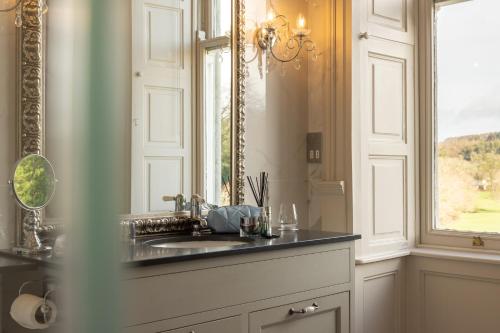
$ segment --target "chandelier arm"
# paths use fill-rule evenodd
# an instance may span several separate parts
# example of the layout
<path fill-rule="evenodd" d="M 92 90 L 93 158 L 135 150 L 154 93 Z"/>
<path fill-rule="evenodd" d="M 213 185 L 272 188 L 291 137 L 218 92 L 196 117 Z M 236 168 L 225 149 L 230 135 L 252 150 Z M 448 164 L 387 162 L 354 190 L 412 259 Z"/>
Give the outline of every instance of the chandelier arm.
<path fill-rule="evenodd" d="M 316 50 L 316 46 L 312 40 L 308 39 L 307 39 L 302 42 L 302 46 L 307 46 L 307 44 L 310 44 L 310 47 L 306 47 L 305 49 L 307 52 L 311 52 Z"/>
<path fill-rule="evenodd" d="M 299 46 L 297 51 L 291 58 L 287 59 L 283 59 L 278 56 L 274 53 L 274 50 L 271 46 L 270 51 L 271 53 L 274 58 L 279 61 L 283 63 L 288 63 L 296 59 L 299 55 L 303 47 L 301 46 Z"/>
<path fill-rule="evenodd" d="M 297 47 L 300 48 L 302 48 L 302 43 L 298 40 L 295 38 L 289 38 L 285 45 L 289 50 L 293 50 L 295 47 L 293 46 L 293 42 L 295 42 Z"/>
<path fill-rule="evenodd" d="M 285 17 L 287 16 L 282 15 L 278 15 L 272 20 L 275 21 L 281 20 L 282 22 L 282 23 L 281 27 L 289 27 L 289 22 L 287 18 Z"/>
<path fill-rule="evenodd" d="M 0 8 L 0 12 L 8 12 L 14 10 L 20 5 L 23 0 L 19 0 L 12 6 L 7 8 L 1 9 Z"/>
<path fill-rule="evenodd" d="M 258 49 L 255 50 L 255 55 L 253 55 L 253 57 L 249 60 L 245 60 L 245 63 L 248 64 L 252 62 L 258 57 L 259 53 Z"/>

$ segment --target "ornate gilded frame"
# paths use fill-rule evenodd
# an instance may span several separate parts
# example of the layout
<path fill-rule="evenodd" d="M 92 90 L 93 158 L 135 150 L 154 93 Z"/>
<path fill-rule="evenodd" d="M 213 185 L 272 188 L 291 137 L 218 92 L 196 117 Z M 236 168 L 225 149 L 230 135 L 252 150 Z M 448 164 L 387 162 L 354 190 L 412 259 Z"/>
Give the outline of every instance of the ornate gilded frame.
<path fill-rule="evenodd" d="M 23 0 L 20 4 L 21 8 L 22 26 L 18 30 L 17 54 L 18 74 L 17 131 L 17 160 L 30 154 L 43 154 L 44 150 L 44 82 L 43 43 L 44 37 L 43 16 L 40 11 L 41 5 L 41 0 Z M 21 208 L 17 208 L 16 215 L 16 244 L 21 245 L 24 239 L 23 221 L 28 212 Z M 40 232 L 49 232 L 59 228 L 55 225 L 48 225 L 38 226 Z M 42 221 L 43 213 L 39 211 L 34 213 L 37 221 Z"/>
<path fill-rule="evenodd" d="M 18 83 L 17 132 L 17 159 L 30 154 L 43 154 L 44 149 L 44 37 L 43 16 L 39 15 L 39 11 L 41 0 L 22 0 L 21 7 L 23 25 L 18 32 L 19 36 L 17 50 L 18 58 Z M 232 38 L 233 60 L 232 107 L 233 111 L 232 124 L 232 160 L 231 164 L 233 179 L 231 186 L 232 204 L 244 204 L 245 196 L 245 116 L 246 104 L 245 100 L 247 69 L 245 58 L 246 35 L 245 26 L 245 0 L 233 0 L 233 25 Z M 16 222 L 16 241 L 19 245 L 23 240 L 23 219 L 26 212 L 18 207 Z M 48 232 L 59 229 L 58 225 L 45 225 L 40 226 L 41 231 Z"/>
<path fill-rule="evenodd" d="M 232 183 L 232 203 L 237 205 L 244 203 L 245 197 L 245 127 L 246 105 L 245 95 L 246 91 L 247 66 L 245 60 L 246 35 L 245 26 L 245 0 L 233 0 L 233 23 L 232 38 L 233 62 L 233 101 L 232 105 L 233 109 L 232 132 L 232 173 L 234 181 Z"/>

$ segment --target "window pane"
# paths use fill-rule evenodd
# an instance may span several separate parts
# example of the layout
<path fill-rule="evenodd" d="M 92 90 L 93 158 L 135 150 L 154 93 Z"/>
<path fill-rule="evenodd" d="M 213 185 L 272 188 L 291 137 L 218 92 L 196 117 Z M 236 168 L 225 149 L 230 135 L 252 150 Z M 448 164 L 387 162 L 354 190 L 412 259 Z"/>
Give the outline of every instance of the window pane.
<path fill-rule="evenodd" d="M 205 168 L 204 172 L 205 196 L 208 203 L 220 205 L 228 205 L 230 201 L 231 159 L 231 52 L 227 49 L 215 49 L 207 52 L 205 62 L 205 88 L 204 119 L 203 123 L 204 129 L 204 162 Z"/>
<path fill-rule="evenodd" d="M 435 34 L 435 105 L 436 109 L 435 144 L 435 194 L 436 228 L 480 232 L 500 232 L 500 21 L 497 16 L 500 11 L 500 0 L 477 0 L 436 7 Z"/>
<path fill-rule="evenodd" d="M 214 16 L 214 31 L 215 37 L 224 36 L 226 35 L 229 36 L 231 32 L 231 23 L 232 9 L 232 0 L 214 0 L 214 5 L 215 9 Z"/>

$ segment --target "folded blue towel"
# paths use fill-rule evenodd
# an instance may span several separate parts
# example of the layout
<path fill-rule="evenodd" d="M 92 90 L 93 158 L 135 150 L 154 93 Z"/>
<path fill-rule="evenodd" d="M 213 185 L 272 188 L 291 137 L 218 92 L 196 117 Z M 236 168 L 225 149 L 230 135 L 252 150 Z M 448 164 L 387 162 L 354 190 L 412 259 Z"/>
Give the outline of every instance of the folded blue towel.
<path fill-rule="evenodd" d="M 207 218 L 208 225 L 211 229 L 217 233 L 239 233 L 240 227 L 240 217 L 253 217 L 260 216 L 261 208 L 247 205 L 240 205 L 238 206 L 231 206 L 221 207 L 210 211 Z"/>

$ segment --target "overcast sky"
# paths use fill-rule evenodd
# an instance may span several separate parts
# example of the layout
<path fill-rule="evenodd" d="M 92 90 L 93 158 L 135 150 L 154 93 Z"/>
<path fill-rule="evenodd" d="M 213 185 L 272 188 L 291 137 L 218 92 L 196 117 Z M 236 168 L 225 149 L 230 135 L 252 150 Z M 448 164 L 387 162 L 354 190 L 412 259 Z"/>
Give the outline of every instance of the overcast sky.
<path fill-rule="evenodd" d="M 472 0 L 457 4 L 443 7 L 437 12 L 437 37 L 438 117 L 438 141 L 451 137 L 489 132 L 500 131 L 500 0 Z"/>

